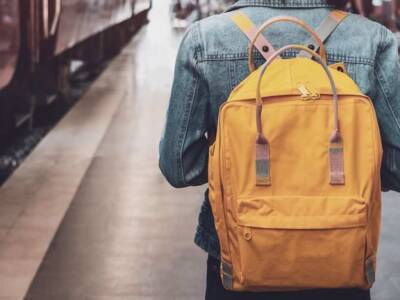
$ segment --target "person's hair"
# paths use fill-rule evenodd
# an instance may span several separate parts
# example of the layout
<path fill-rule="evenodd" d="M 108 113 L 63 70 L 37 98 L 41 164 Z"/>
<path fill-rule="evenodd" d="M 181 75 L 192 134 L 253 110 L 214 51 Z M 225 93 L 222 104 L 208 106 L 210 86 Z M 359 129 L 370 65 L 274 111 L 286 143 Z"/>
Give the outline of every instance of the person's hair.
<path fill-rule="evenodd" d="M 327 2 L 331 5 L 335 6 L 335 8 L 340 9 L 341 9 L 345 8 L 347 4 L 350 1 L 348 0 L 328 0 Z"/>

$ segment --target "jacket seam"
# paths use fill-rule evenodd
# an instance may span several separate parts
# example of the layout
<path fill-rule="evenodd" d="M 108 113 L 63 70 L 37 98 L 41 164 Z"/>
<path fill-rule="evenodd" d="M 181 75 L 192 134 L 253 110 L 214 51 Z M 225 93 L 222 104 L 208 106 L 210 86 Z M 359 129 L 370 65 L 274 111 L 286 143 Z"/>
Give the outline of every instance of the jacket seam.
<path fill-rule="evenodd" d="M 395 153 L 394 149 L 390 149 L 390 152 L 389 150 L 391 160 L 390 161 L 390 170 L 391 172 L 395 172 L 397 170 L 396 157 L 396 151 Z"/>
<path fill-rule="evenodd" d="M 191 57 L 193 67 L 196 71 L 192 82 L 193 84 L 193 88 L 187 96 L 185 102 L 187 101 L 185 109 L 184 122 L 184 126 L 181 131 L 181 137 L 178 144 L 179 146 L 179 150 L 177 156 L 180 174 L 178 174 L 184 186 L 187 186 L 188 184 L 185 179 L 185 175 L 183 160 L 183 150 L 187 136 L 192 113 L 196 94 L 198 93 L 200 76 L 197 55 L 197 51 L 201 50 L 197 40 L 199 32 L 198 23 L 194 23 L 192 31 L 193 29 L 194 51 L 192 59 Z"/>
<path fill-rule="evenodd" d="M 222 54 L 212 54 L 204 55 L 198 62 L 203 63 L 201 62 L 222 61 L 228 61 L 226 60 L 235 61 L 240 61 L 248 59 L 248 54 L 244 52 L 239 53 L 229 54 L 228 53 Z M 328 52 L 327 56 L 328 60 L 338 62 L 343 62 L 355 64 L 358 64 L 374 66 L 374 60 L 369 58 L 363 57 L 357 57 L 338 54 L 329 54 Z M 297 54 L 297 52 L 287 51 L 283 56 L 288 58 L 291 57 L 295 57 Z M 254 59 L 265 59 L 258 52 L 254 54 Z"/>
<path fill-rule="evenodd" d="M 321 0 L 310 0 L 288 1 L 284 3 L 280 0 L 243 0 L 238 2 L 227 9 L 226 12 L 249 6 L 258 7 L 263 7 L 286 8 L 333 8 L 334 6 L 329 4 L 325 1 Z"/>
<path fill-rule="evenodd" d="M 393 117 L 397 126 L 397 127 L 400 132 L 400 124 L 399 117 L 393 109 L 390 103 L 389 98 L 386 87 L 387 83 L 385 79 L 385 74 L 381 69 L 378 58 L 385 50 L 388 46 L 387 38 L 387 29 L 382 27 L 382 30 L 380 40 L 380 44 L 379 42 L 376 58 L 376 68 L 374 72 L 378 82 L 378 87 L 382 92 L 385 102 L 389 109 L 389 110 Z M 399 132 L 398 135 L 400 135 Z"/>
<path fill-rule="evenodd" d="M 380 65 L 377 62 L 377 70 L 375 71 L 375 75 L 377 79 L 379 88 L 382 92 L 385 102 L 387 105 L 389 109 L 389 110 L 393 117 L 397 126 L 397 128 L 400 132 L 400 123 L 399 118 L 396 114 L 396 113 L 393 109 L 390 103 L 385 86 L 387 84 L 384 78 L 384 76 L 380 76 L 382 72 L 381 69 Z M 399 135 L 399 134 L 400 133 L 396 134 Z"/>
<path fill-rule="evenodd" d="M 375 57 L 375 61 L 377 61 L 377 59 L 379 56 L 384 50 L 387 46 L 388 45 L 384 45 L 385 43 L 385 39 L 384 39 L 386 35 L 385 31 L 385 27 L 383 30 L 381 27 L 380 38 L 380 39 L 378 44 L 376 53 Z"/>
<path fill-rule="evenodd" d="M 381 69 L 381 67 L 378 62 L 378 58 L 381 53 L 383 53 L 388 46 L 387 39 L 387 29 L 382 26 L 380 42 L 378 45 L 378 48 L 376 56 L 377 65 L 376 63 L 376 69 L 374 73 L 377 79 L 379 87 L 378 87 L 382 92 L 385 102 L 388 107 L 390 112 L 395 120 L 398 129 L 400 130 L 400 122 L 398 117 L 392 107 L 389 101 L 389 98 L 386 91 L 385 86 L 387 84 L 384 78 L 384 73 Z M 396 157 L 396 153 L 395 149 L 391 147 L 387 148 L 387 144 L 385 152 L 388 152 L 383 157 L 383 159 L 386 163 L 388 167 L 391 172 L 396 172 L 397 170 Z M 383 140 L 383 144 L 386 144 L 384 141 Z M 381 72 L 382 74 L 382 79 L 381 76 Z"/>

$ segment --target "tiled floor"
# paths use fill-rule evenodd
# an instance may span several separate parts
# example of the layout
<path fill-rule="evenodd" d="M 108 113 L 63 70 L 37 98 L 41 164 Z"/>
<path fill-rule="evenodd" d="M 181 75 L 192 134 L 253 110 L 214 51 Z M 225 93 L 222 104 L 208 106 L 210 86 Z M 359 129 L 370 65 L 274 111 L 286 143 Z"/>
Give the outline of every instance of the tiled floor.
<path fill-rule="evenodd" d="M 203 187 L 176 191 L 168 186 L 158 170 L 158 143 L 164 122 L 166 102 L 171 85 L 174 60 L 180 35 L 165 29 L 168 21 L 168 6 L 159 0 L 150 16 L 151 21 L 122 54 L 129 57 L 126 62 L 131 73 L 130 90 L 125 96 L 107 131 L 59 229 L 26 298 L 30 300 L 76 300 L 175 299 L 180 300 L 203 299 L 204 290 L 206 256 L 193 243 L 198 211 L 202 201 Z M 162 31 L 162 40 L 154 38 Z"/>
<path fill-rule="evenodd" d="M 122 56 L 110 65 L 111 74 L 105 71 L 81 100 L 33 151 L 23 164 L 0 189 L 0 299 L 15 300 L 23 299 L 37 270 L 41 263 L 48 247 L 70 204 L 99 144 L 103 137 L 119 104 L 125 93 L 126 87 L 122 85 L 124 77 L 128 77 L 127 70 L 118 67 L 118 63 L 124 60 Z M 113 94 L 108 87 L 112 84 L 114 88 Z M 120 81 L 115 81 L 116 76 Z"/>
<path fill-rule="evenodd" d="M 379 251 L 378 267 L 377 280 L 374 289 L 372 290 L 373 300 L 400 300 L 400 256 L 399 252 L 400 246 L 400 194 L 392 193 L 384 194 L 383 203 L 383 217 L 380 248 Z"/>

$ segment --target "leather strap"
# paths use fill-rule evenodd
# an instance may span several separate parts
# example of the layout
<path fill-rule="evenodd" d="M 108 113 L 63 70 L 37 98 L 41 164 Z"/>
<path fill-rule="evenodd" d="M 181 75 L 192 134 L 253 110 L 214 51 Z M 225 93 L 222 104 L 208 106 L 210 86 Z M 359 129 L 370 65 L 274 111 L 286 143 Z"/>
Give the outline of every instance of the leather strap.
<path fill-rule="evenodd" d="M 256 124 L 257 128 L 256 149 L 256 186 L 271 185 L 270 164 L 270 152 L 268 138 L 263 134 L 262 119 L 263 102 L 261 95 L 261 87 L 262 79 L 269 65 L 282 53 L 290 49 L 296 49 L 308 52 L 324 69 L 327 75 L 332 88 L 333 97 L 334 129 L 329 141 L 330 176 L 330 183 L 333 185 L 345 185 L 344 164 L 344 158 L 343 143 L 339 126 L 339 99 L 335 83 L 330 70 L 326 63 L 318 54 L 306 47 L 299 45 L 288 45 L 278 50 L 261 68 L 260 74 L 258 79 L 256 91 Z"/>
<path fill-rule="evenodd" d="M 323 42 L 325 42 L 337 27 L 349 14 L 346 12 L 339 10 L 332 10 L 328 15 L 322 22 L 315 31 L 315 32 L 321 40 Z M 251 43 L 257 30 L 256 27 L 246 14 L 241 11 L 238 11 L 232 15 L 231 19 L 238 27 L 248 38 Z M 265 60 L 268 60 L 276 51 L 270 42 L 262 34 L 256 39 L 255 46 L 259 51 Z M 309 39 L 305 45 L 312 45 L 316 52 L 320 48 L 318 44 L 314 39 Z M 305 51 L 301 51 L 298 56 L 308 57 L 312 57 Z M 267 47 L 268 51 L 263 51 L 267 48 L 264 47 Z"/>
<path fill-rule="evenodd" d="M 263 31 L 275 23 L 282 22 L 290 22 L 295 24 L 301 27 L 309 33 L 313 38 L 316 42 L 320 49 L 320 56 L 325 63 L 327 60 L 326 55 L 326 51 L 322 41 L 312 28 L 303 21 L 297 18 L 288 16 L 284 16 L 282 17 L 278 17 L 272 18 L 263 23 L 257 32 L 252 40 L 248 50 L 248 63 L 249 69 L 252 73 L 256 69 L 253 60 L 253 50 L 257 39 Z"/>
<path fill-rule="evenodd" d="M 323 42 L 325 42 L 334 31 L 337 27 L 349 14 L 346 12 L 338 10 L 333 10 L 332 12 L 328 14 L 328 15 L 318 27 L 316 30 L 317 35 L 318 35 Z M 319 48 L 318 44 L 312 39 L 309 39 L 306 44 L 307 45 L 317 51 Z M 308 52 L 302 51 L 299 54 L 299 56 L 306 57 L 311 57 L 311 56 Z"/>
<path fill-rule="evenodd" d="M 235 12 L 230 18 L 237 26 L 247 37 L 251 41 L 254 37 L 257 31 L 257 28 L 252 21 L 248 18 L 246 14 L 240 11 Z M 269 60 L 270 57 L 275 53 L 275 49 L 263 35 L 259 35 L 255 43 L 255 46 L 264 58 L 265 60 Z"/>

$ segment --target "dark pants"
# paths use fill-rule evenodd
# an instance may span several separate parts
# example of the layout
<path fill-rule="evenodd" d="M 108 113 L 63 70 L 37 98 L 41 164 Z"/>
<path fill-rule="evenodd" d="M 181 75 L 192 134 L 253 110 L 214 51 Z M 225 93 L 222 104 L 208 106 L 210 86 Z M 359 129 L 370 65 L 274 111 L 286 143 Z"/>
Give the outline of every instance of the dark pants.
<path fill-rule="evenodd" d="M 269 292 L 261 293 L 239 292 L 241 293 L 227 291 L 223 288 L 219 272 L 219 266 L 220 262 L 213 257 L 209 256 L 207 264 L 207 277 L 206 300 L 370 300 L 370 295 L 369 291 L 352 289 L 320 290 L 307 291 L 287 292 Z"/>

